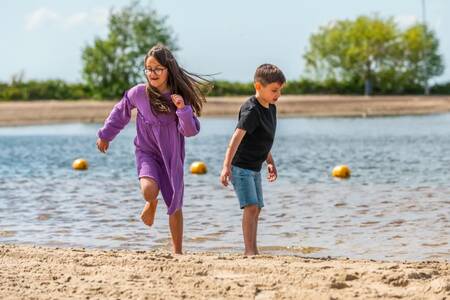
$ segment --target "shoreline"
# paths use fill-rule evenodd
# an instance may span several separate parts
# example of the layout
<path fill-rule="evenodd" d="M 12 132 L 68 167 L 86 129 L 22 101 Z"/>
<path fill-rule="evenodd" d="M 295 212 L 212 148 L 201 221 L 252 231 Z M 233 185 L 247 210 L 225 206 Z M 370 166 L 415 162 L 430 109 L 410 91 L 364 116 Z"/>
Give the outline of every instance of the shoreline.
<path fill-rule="evenodd" d="M 442 261 L 398 262 L 366 260 L 356 260 L 341 258 L 314 258 L 303 256 L 263 255 L 251 257 L 230 253 L 189 252 L 183 255 L 175 255 L 163 250 L 108 250 L 76 248 L 58 248 L 4 244 L 0 244 L 0 298 L 5 299 L 27 298 L 40 299 L 87 298 L 106 299 L 116 298 L 143 299 L 170 299 L 174 298 L 193 299 L 338 299 L 358 298 L 363 299 L 425 299 L 443 299 L 450 296 L 450 262 Z"/>
<path fill-rule="evenodd" d="M 320 95 L 285 95 L 280 98 L 277 104 L 277 108 L 279 117 L 371 117 L 436 114 L 450 112 L 450 96 L 374 96 L 370 97 L 360 96 Z M 78 122 L 87 123 L 103 123 L 114 105 L 118 101 L 95 101 L 91 100 L 63 101 L 47 100 L 49 101 L 28 101 L 0 102 L 0 126 L 43 125 L 41 124 L 72 123 Z M 201 117 L 236 117 L 240 106 L 248 97 L 243 95 L 234 97 L 208 97 Z"/>

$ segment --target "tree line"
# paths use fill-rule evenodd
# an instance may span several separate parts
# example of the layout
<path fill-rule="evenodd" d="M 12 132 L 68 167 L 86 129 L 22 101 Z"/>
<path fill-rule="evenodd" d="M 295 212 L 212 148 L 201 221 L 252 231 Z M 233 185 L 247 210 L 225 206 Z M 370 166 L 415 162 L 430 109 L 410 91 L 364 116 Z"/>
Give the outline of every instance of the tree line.
<path fill-rule="evenodd" d="M 439 51 L 439 42 L 434 32 L 424 25 L 418 23 L 404 29 L 399 28 L 393 19 L 373 15 L 359 17 L 354 20 L 342 20 L 333 22 L 319 28 L 317 32 L 311 35 L 307 49 L 303 57 L 305 61 L 306 73 L 300 79 L 288 82 L 284 90 L 284 94 L 376 94 L 380 95 L 411 94 L 450 94 L 450 83 L 429 85 L 430 80 L 444 72 L 443 58 Z M 171 28 L 167 24 L 167 18 L 159 16 L 157 12 L 150 7 L 142 6 L 137 0 L 122 9 L 110 13 L 107 38 L 95 38 L 93 42 L 82 49 L 82 83 L 70 83 L 60 80 L 23 80 L 23 74 L 14 75 L 10 83 L 0 83 L 0 100 L 74 99 L 116 99 L 122 95 L 123 91 L 144 79 L 142 67 L 144 54 L 156 43 L 163 43 L 176 53 L 179 48 Z M 216 96 L 249 95 L 254 92 L 251 82 L 244 83 L 220 80 L 213 81 L 214 87 L 209 95 Z"/>
<path fill-rule="evenodd" d="M 79 83 L 69 83 L 59 80 L 32 81 L 24 82 L 17 82 L 13 84 L 0 83 L 0 101 L 22 100 L 26 101 L 47 99 L 58 100 L 68 100 L 95 99 L 99 100 L 118 99 L 123 93 L 108 97 L 99 97 L 98 92 L 90 89 L 87 85 Z M 351 82 L 345 82 L 329 80 L 320 82 L 306 79 L 295 81 L 288 81 L 283 91 L 283 94 L 297 95 L 306 94 L 332 94 L 355 95 L 362 95 L 361 87 Z M 247 83 L 223 81 L 213 81 L 214 87 L 208 96 L 233 96 L 250 95 L 254 93 L 253 83 L 249 82 Z M 399 94 L 397 89 L 387 89 L 375 88 L 374 94 L 379 95 L 399 95 L 403 94 L 418 95 L 423 95 L 423 85 L 416 85 L 403 86 L 403 92 Z M 435 95 L 450 95 L 450 83 L 444 83 L 442 84 L 436 84 L 430 87 L 430 94 Z"/>

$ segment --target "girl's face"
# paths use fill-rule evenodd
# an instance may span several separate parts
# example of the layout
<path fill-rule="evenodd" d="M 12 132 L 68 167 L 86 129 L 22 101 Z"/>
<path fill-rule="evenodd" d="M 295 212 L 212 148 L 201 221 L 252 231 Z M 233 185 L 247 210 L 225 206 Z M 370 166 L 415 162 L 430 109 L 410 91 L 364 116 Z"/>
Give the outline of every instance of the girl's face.
<path fill-rule="evenodd" d="M 160 92 L 166 92 L 168 89 L 167 83 L 168 79 L 168 72 L 167 68 L 163 66 L 152 56 L 147 58 L 145 65 L 145 73 L 151 86 L 155 88 Z"/>

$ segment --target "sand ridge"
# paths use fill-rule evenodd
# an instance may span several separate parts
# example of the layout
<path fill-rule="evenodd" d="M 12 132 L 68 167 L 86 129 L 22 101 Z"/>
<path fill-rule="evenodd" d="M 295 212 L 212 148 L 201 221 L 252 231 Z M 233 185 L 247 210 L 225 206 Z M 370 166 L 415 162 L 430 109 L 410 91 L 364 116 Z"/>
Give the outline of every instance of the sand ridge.
<path fill-rule="evenodd" d="M 278 116 L 329 117 L 361 117 L 382 116 L 415 115 L 450 112 L 450 96 L 376 96 L 372 97 L 356 96 L 316 95 L 283 95 L 277 102 Z M 30 101 L 0 102 L 0 126 L 26 125 L 56 123 L 87 122 L 103 123 L 117 101 L 95 101 L 82 100 L 78 101 Z M 243 95 L 234 97 L 208 97 L 208 102 L 204 105 L 203 116 L 231 116 L 236 117 L 240 106 L 248 97 Z"/>

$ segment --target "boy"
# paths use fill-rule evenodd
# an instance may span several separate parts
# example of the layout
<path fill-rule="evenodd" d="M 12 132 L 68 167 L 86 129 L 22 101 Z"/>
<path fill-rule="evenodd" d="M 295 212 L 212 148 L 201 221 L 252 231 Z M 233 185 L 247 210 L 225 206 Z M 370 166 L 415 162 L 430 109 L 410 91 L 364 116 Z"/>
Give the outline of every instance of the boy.
<path fill-rule="evenodd" d="M 277 171 L 270 151 L 274 140 L 276 125 L 276 108 L 275 103 L 280 96 L 282 87 L 286 81 L 285 76 L 279 68 L 271 64 L 263 64 L 257 68 L 254 78 L 255 95 L 251 97 L 241 106 L 237 125 L 226 152 L 220 179 L 223 186 L 227 186 L 230 179 L 232 183 L 243 211 L 242 225 L 245 249 L 244 255 L 259 255 L 256 241 L 258 220 L 261 209 L 264 205 L 262 193 L 260 170 L 263 162 L 267 162 L 268 173 L 267 177 L 270 183 L 277 179 Z"/>

